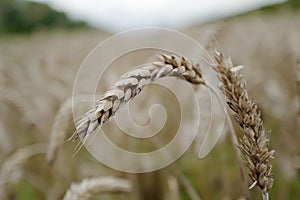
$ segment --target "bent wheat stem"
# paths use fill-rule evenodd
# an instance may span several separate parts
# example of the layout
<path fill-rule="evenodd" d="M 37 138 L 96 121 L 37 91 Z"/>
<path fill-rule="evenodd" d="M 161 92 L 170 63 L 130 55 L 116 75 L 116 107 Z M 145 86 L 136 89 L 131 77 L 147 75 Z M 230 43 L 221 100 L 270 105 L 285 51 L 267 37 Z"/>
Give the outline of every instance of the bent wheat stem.
<path fill-rule="evenodd" d="M 247 186 L 246 177 L 245 171 L 242 165 L 242 161 L 240 152 L 238 149 L 238 142 L 237 135 L 235 131 L 233 126 L 232 121 L 228 113 L 227 114 L 227 109 L 225 108 L 226 119 L 229 126 L 229 130 L 231 142 L 233 145 L 236 159 L 240 173 L 242 184 L 242 189 L 246 199 L 249 199 L 249 194 Z M 222 101 L 221 98 L 217 92 L 211 85 L 207 83 L 206 85 L 212 92 L 217 98 L 222 105 Z"/>

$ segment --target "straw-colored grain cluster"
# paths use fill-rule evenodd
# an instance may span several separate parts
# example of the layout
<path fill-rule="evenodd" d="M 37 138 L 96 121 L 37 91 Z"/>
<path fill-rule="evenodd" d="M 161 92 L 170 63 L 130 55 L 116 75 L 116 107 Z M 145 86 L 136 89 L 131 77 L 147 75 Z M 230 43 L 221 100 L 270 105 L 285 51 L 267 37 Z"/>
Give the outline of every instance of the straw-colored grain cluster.
<path fill-rule="evenodd" d="M 112 177 L 98 177 L 100 178 L 95 178 L 85 179 L 79 183 L 73 183 L 66 193 L 64 197 L 64 200 L 87 200 L 92 198 L 102 193 L 128 193 L 132 191 L 132 185 L 130 181 L 125 179 L 118 178 Z"/>
<path fill-rule="evenodd" d="M 22 166 L 30 157 L 38 154 L 45 153 L 45 144 L 35 144 L 33 145 L 24 147 L 19 149 L 6 160 L 3 164 L 0 173 L 0 199 L 6 199 L 8 185 L 21 170 L 22 172 Z"/>
<path fill-rule="evenodd" d="M 66 135 L 70 122 L 72 122 L 72 116 L 73 118 L 72 111 L 72 98 L 70 98 L 65 101 L 64 101 L 60 107 L 58 112 L 56 115 L 50 136 L 50 140 L 49 145 L 47 150 L 46 159 L 49 164 L 51 164 L 54 160 L 57 154 L 59 148 L 61 147 L 65 140 Z"/>
<path fill-rule="evenodd" d="M 141 92 L 144 87 L 154 81 L 160 78 L 170 76 L 179 78 L 187 81 L 193 84 L 204 84 L 201 72 L 198 65 L 193 64 L 184 57 L 180 57 L 173 55 L 168 55 L 164 54 L 160 56 L 161 62 L 155 62 L 148 64 L 144 65 L 125 74 L 121 77 L 122 78 L 102 96 L 98 100 L 94 108 L 86 113 L 84 117 L 79 121 L 76 128 L 75 139 L 79 136 L 86 138 L 100 126 L 116 113 L 121 105 L 127 102 Z"/>
<path fill-rule="evenodd" d="M 223 58 L 222 54 L 216 52 L 215 57 L 216 65 L 215 69 L 219 75 L 220 87 L 227 99 L 227 104 L 233 112 L 234 119 L 240 126 L 244 134 L 240 141 L 239 148 L 246 158 L 246 164 L 250 171 L 249 175 L 253 182 L 251 188 L 256 185 L 259 186 L 265 196 L 268 196 L 268 192 L 271 188 L 274 180 L 271 172 L 272 168 L 272 162 L 274 154 L 274 150 L 270 151 L 269 148 L 269 133 L 264 130 L 260 111 L 256 103 L 249 98 L 245 82 L 240 72 L 243 66 L 233 66 L 230 58 L 226 59 Z"/>

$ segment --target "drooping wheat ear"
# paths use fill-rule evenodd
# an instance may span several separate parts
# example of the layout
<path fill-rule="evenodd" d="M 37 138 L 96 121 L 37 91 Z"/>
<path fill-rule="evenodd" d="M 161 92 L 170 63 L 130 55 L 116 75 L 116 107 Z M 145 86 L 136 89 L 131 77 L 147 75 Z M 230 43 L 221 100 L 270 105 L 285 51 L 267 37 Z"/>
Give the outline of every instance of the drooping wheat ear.
<path fill-rule="evenodd" d="M 171 76 L 179 78 L 187 81 L 193 84 L 204 84 L 199 66 L 192 63 L 183 57 L 179 57 L 174 55 L 168 55 L 164 54 L 160 57 L 161 61 L 148 64 L 128 72 L 121 77 L 122 78 L 102 96 L 98 100 L 94 108 L 86 113 L 83 118 L 79 121 L 76 127 L 75 139 L 82 135 L 84 138 L 88 138 L 89 135 L 95 131 L 98 127 L 104 123 L 117 112 L 120 106 L 121 105 L 127 102 L 141 92 L 144 87 L 160 78 L 165 77 Z"/>
<path fill-rule="evenodd" d="M 72 98 L 69 98 L 62 103 L 57 114 L 56 115 L 50 136 L 50 141 L 47 149 L 46 160 L 48 164 L 52 164 L 56 156 L 59 149 L 62 145 L 64 143 L 65 139 L 69 126 L 70 122 L 72 122 L 72 116 L 73 118 L 72 111 Z"/>
<path fill-rule="evenodd" d="M 240 126 L 244 134 L 240 141 L 239 148 L 246 158 L 246 164 L 250 171 L 249 175 L 253 182 L 250 188 L 254 187 L 255 185 L 259 186 L 263 193 L 263 198 L 268 200 L 268 193 L 272 186 L 274 180 L 271 172 L 272 168 L 272 162 L 275 150 L 270 151 L 268 148 L 269 146 L 269 133 L 266 133 L 263 127 L 263 123 L 260 110 L 255 102 L 249 98 L 245 82 L 240 72 L 243 66 L 235 66 L 234 67 L 229 57 L 226 61 L 220 53 L 216 52 L 215 57 L 216 64 L 215 69 L 218 74 L 220 82 L 220 87 L 227 99 L 227 104 L 233 112 L 233 116 L 235 120 Z"/>
<path fill-rule="evenodd" d="M 71 187 L 68 189 L 64 197 L 64 200 L 87 200 L 92 198 L 102 193 L 128 193 L 132 192 L 132 185 L 130 181 L 126 179 L 117 178 L 113 177 L 98 177 L 100 178 L 95 178 L 85 179 L 79 183 L 72 183 Z"/>
<path fill-rule="evenodd" d="M 29 146 L 19 149 L 6 160 L 2 166 L 0 174 L 0 199 L 6 199 L 8 185 L 12 180 L 14 178 L 15 174 L 18 174 L 21 170 L 22 165 L 32 156 L 43 153 L 45 153 L 45 144 L 35 144 L 30 146 Z"/>
<path fill-rule="evenodd" d="M 5 103 L 11 104 L 17 108 L 19 112 L 24 116 L 22 117 L 27 119 L 26 120 L 29 120 L 28 114 L 32 109 L 24 102 L 23 98 L 19 93 L 14 90 L 13 90 L 7 88 L 3 88 L 1 85 L 0 87 L 0 101 L 7 102 Z M 30 122 L 32 122 L 31 119 L 30 120 Z"/>

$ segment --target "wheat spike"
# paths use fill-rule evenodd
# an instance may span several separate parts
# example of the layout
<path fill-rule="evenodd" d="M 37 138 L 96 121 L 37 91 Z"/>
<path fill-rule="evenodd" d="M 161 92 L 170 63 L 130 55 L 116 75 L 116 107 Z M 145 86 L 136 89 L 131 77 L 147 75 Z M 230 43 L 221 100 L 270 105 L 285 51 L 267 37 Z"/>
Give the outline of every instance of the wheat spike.
<path fill-rule="evenodd" d="M 117 112 L 120 106 L 121 105 L 127 102 L 141 92 L 144 87 L 157 79 L 170 76 L 179 78 L 187 81 L 193 84 L 204 84 L 201 72 L 198 65 L 193 64 L 185 58 L 172 55 L 162 54 L 164 55 L 160 56 L 161 61 L 148 64 L 128 72 L 121 77 L 122 78 L 102 96 L 98 100 L 94 108 L 86 113 L 82 119 L 78 123 L 76 127 L 76 131 L 74 135 L 76 140 L 79 136 L 86 138 L 92 133 L 101 125 L 104 123 Z"/>
<path fill-rule="evenodd" d="M 0 199 L 4 199 L 6 198 L 7 190 L 9 184 L 14 176 L 14 174 L 19 172 L 23 164 L 24 163 L 32 156 L 36 155 L 37 154 L 45 153 L 45 144 L 35 144 L 30 146 L 29 146 L 19 149 L 6 160 L 2 166 L 0 174 Z"/>
<path fill-rule="evenodd" d="M 268 149 L 269 145 L 269 135 L 264 129 L 260 111 L 256 103 L 249 98 L 245 82 L 239 71 L 243 68 L 240 66 L 235 66 L 234 67 L 229 57 L 226 61 L 220 53 L 216 52 L 215 57 L 216 64 L 215 69 L 218 74 L 220 82 L 220 87 L 227 99 L 227 104 L 233 112 L 233 116 L 235 120 L 240 126 L 244 134 L 240 141 L 239 148 L 245 157 L 246 159 L 246 164 L 250 172 L 249 176 L 255 184 L 252 185 L 253 188 L 256 184 L 262 190 L 264 199 L 268 199 L 268 193 L 272 186 L 274 180 L 271 172 L 272 168 L 272 161 L 274 157 L 274 150 L 271 151 Z"/>
<path fill-rule="evenodd" d="M 128 193 L 132 191 L 132 185 L 130 181 L 126 179 L 117 178 L 113 177 L 98 177 L 100 178 L 95 178 L 85 179 L 79 183 L 72 183 L 71 187 L 68 189 L 64 197 L 64 200 L 87 200 L 92 198 L 102 193 Z"/>
<path fill-rule="evenodd" d="M 72 98 L 69 98 L 62 103 L 57 114 L 56 115 L 50 136 L 50 141 L 47 150 L 46 159 L 49 164 L 52 164 L 57 154 L 58 150 L 62 145 L 64 142 L 67 132 L 69 125 L 72 120 L 73 115 L 72 114 Z"/>
<path fill-rule="evenodd" d="M 18 110 L 23 116 L 26 120 L 29 120 L 29 122 L 32 122 L 32 119 L 28 119 L 29 117 L 30 110 L 33 110 L 25 103 L 27 102 L 24 102 L 23 98 L 17 91 L 6 88 L 3 88 L 1 85 L 0 88 L 0 101 L 7 102 L 5 103 L 10 104 L 16 107 Z"/>

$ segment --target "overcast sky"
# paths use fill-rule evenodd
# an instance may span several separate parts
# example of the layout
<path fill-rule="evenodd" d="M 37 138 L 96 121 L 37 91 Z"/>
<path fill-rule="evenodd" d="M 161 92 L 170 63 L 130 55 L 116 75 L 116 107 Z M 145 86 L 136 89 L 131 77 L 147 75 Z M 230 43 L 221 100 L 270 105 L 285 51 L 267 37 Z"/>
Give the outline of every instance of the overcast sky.
<path fill-rule="evenodd" d="M 241 13 L 250 10 L 266 5 L 283 2 L 286 0 L 34 0 L 37 1 L 46 3 L 55 9 L 67 13 L 70 17 L 83 20 L 96 27 L 113 32 L 118 32 L 134 28 L 146 26 L 155 26 L 171 28 L 182 28 L 194 24 L 225 16 Z"/>

